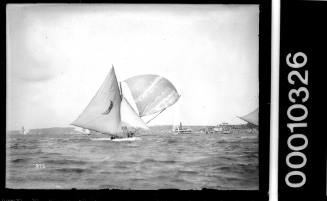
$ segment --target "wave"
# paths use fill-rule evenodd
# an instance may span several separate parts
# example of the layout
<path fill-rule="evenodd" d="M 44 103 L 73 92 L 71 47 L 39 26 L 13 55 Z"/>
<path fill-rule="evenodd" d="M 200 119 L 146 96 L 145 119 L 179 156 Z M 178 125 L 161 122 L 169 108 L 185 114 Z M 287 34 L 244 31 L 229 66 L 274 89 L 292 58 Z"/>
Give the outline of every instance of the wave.
<path fill-rule="evenodd" d="M 16 143 L 12 143 L 14 144 L 10 145 L 10 149 L 16 150 L 23 149 L 35 149 L 39 148 L 39 146 L 31 144 L 27 145 L 28 144 Z"/>
<path fill-rule="evenodd" d="M 79 173 L 77 174 L 84 173 L 90 173 L 94 172 L 90 169 L 76 168 L 58 168 L 60 169 L 55 169 L 56 172 L 65 173 Z"/>
<path fill-rule="evenodd" d="M 167 142 L 169 144 L 173 144 L 179 142 L 179 140 L 177 139 L 168 139 Z"/>
<path fill-rule="evenodd" d="M 129 161 L 117 161 L 113 163 L 115 165 L 111 166 L 114 168 L 114 171 L 118 169 L 118 170 L 127 169 L 135 167 L 138 163 L 139 162 Z"/>
<path fill-rule="evenodd" d="M 24 150 L 11 150 L 9 151 L 9 155 L 13 157 L 16 156 L 38 156 L 44 153 L 40 150 L 42 149 L 34 149 L 32 150 L 28 150 L 30 151 Z"/>
<path fill-rule="evenodd" d="M 178 162 L 174 160 L 159 160 L 153 159 L 149 158 L 151 159 L 146 159 L 140 162 L 143 163 L 158 163 L 173 164 Z"/>
<path fill-rule="evenodd" d="M 73 165 L 84 165 L 88 163 L 84 161 L 71 160 L 69 159 L 59 159 L 55 160 L 46 160 L 43 162 L 51 164 L 66 165 L 64 164 Z"/>
<path fill-rule="evenodd" d="M 115 172 L 109 171 L 100 171 L 99 174 L 108 175 L 113 174 Z"/>
<path fill-rule="evenodd" d="M 199 172 L 192 170 L 178 170 L 177 173 L 180 174 L 185 174 L 194 175 L 198 175 L 199 173 Z"/>
<path fill-rule="evenodd" d="M 38 186 L 49 188 L 59 184 L 69 188 L 77 185 L 82 188 L 113 189 L 143 189 L 180 188 L 184 189 L 193 188 L 200 189 L 204 187 L 220 189 L 252 189 L 258 187 L 258 174 L 259 170 L 258 159 L 258 140 L 254 137 L 232 135 L 220 136 L 200 135 L 184 136 L 158 135 L 145 136 L 143 141 L 128 143 L 96 143 L 89 141 L 89 136 L 56 135 L 36 136 L 18 136 L 8 144 L 7 172 L 9 176 L 7 181 L 15 186 L 27 186 L 31 188 Z M 44 164 L 45 168 L 37 170 L 32 162 Z"/>
<path fill-rule="evenodd" d="M 12 163 L 25 163 L 31 160 L 29 159 L 31 158 L 19 158 L 11 160 Z"/>

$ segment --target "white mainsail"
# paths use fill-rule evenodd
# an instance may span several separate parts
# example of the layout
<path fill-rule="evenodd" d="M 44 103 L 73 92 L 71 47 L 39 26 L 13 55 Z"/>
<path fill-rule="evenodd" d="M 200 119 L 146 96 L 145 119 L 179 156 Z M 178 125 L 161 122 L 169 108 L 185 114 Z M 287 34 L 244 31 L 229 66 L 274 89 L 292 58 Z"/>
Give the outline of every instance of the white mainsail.
<path fill-rule="evenodd" d="M 253 111 L 244 116 L 240 117 L 239 118 L 247 122 L 256 126 L 260 125 L 259 124 L 259 108 L 258 108 Z"/>
<path fill-rule="evenodd" d="M 71 124 L 73 125 L 92 130 L 94 130 L 101 133 L 119 135 L 121 132 L 121 117 L 120 112 L 121 98 L 118 83 L 113 66 L 105 79 L 103 83 L 97 92 L 88 105 L 76 120 Z"/>

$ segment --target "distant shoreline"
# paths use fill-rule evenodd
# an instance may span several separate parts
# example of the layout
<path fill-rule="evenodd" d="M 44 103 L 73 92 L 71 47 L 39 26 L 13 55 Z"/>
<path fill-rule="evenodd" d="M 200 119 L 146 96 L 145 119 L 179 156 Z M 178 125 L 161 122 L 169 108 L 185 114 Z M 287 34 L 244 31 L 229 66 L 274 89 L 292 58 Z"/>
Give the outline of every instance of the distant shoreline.
<path fill-rule="evenodd" d="M 33 133 L 37 134 L 38 133 L 45 133 L 43 134 L 52 133 L 60 133 L 75 134 L 82 133 L 79 131 L 75 129 L 78 127 L 69 126 L 71 127 L 55 127 L 43 128 L 39 128 L 29 129 L 29 133 L 33 134 Z M 183 127 L 188 128 L 190 128 L 194 130 L 199 130 L 205 128 L 212 128 L 218 126 L 216 125 L 183 125 Z M 249 129 L 252 127 L 248 124 L 228 124 L 227 127 L 229 127 L 232 129 Z M 169 130 L 175 126 L 177 125 L 155 125 L 153 126 L 149 126 L 150 130 L 152 129 Z M 7 130 L 7 133 L 14 134 L 20 134 L 21 130 Z"/>

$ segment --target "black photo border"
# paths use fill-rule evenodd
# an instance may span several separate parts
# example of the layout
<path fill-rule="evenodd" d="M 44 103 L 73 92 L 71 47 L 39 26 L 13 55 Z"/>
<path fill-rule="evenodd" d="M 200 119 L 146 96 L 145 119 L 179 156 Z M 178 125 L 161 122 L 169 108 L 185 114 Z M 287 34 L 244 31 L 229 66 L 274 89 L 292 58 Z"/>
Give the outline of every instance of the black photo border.
<path fill-rule="evenodd" d="M 142 1 L 137 3 L 192 4 L 254 4 L 259 5 L 260 12 L 259 17 L 259 190 L 231 190 L 227 191 L 207 189 L 197 190 L 152 190 L 147 190 L 143 191 L 133 190 L 128 191 L 120 190 L 78 190 L 74 189 L 70 190 L 17 190 L 5 188 L 5 181 L 6 141 L 5 137 L 6 129 L 6 96 L 1 96 L 1 113 L 4 118 L 2 122 L 2 134 L 0 140 L 0 154 L 1 160 L 0 165 L 1 169 L 0 178 L 0 197 L 1 201 L 22 201 L 26 200 L 37 201 L 45 200 L 49 201 L 62 200 L 70 201 L 105 200 L 154 200 L 158 201 L 175 200 L 234 200 L 254 200 L 263 201 L 268 200 L 269 174 L 269 148 L 270 126 L 270 108 L 271 78 L 271 0 L 230 0 L 214 1 L 206 0 L 204 1 Z M 2 65 L 1 69 L 3 78 L 1 78 L 3 94 L 6 94 L 6 5 L 10 3 L 136 3 L 128 1 L 71 1 L 15 1 L 7 0 L 1 2 L 1 14 L 0 18 L 1 28 L 1 49 L 2 47 L 0 64 Z"/>
<path fill-rule="evenodd" d="M 278 169 L 278 196 L 280 201 L 293 200 L 301 201 L 310 200 L 315 201 L 326 200 L 326 178 L 327 174 L 326 165 L 326 147 L 325 116 L 327 112 L 325 105 L 326 101 L 325 97 L 326 77 L 325 71 L 326 61 L 327 31 L 322 25 L 327 23 L 327 1 L 291 0 L 281 1 L 280 46 L 280 50 L 279 97 L 279 151 L 278 156 L 279 160 Z M 287 110 L 294 104 L 299 104 L 303 105 L 307 108 L 308 114 L 304 120 L 298 121 L 291 120 L 287 114 Z M 286 59 L 288 54 L 291 53 L 290 62 L 297 52 L 301 52 L 305 54 L 307 58 L 307 62 L 302 68 L 292 68 L 287 65 Z M 304 149 L 296 150 L 291 150 L 288 144 L 288 140 L 295 134 L 303 134 L 307 139 L 307 145 Z M 295 152 L 302 153 L 307 158 L 304 167 L 292 168 L 287 163 L 287 157 Z M 286 183 L 286 178 L 288 174 L 295 171 L 300 172 L 304 174 L 306 178 L 304 184 L 297 187 L 293 187 Z M 290 89 L 298 89 L 301 87 L 307 88 L 309 96 L 307 101 L 300 101 L 304 96 L 303 92 L 299 97 L 293 96 L 295 103 L 292 103 L 289 98 Z M 308 83 L 304 84 L 293 75 L 294 84 L 291 84 L 288 80 L 288 76 L 291 71 L 298 72 L 303 75 L 306 70 L 308 74 L 307 78 Z M 307 126 L 303 128 L 295 128 L 293 133 L 287 126 L 288 123 L 307 123 Z M 302 163 L 300 157 L 293 157 L 289 160 L 291 164 Z M 287 180 L 295 183 L 301 181 L 300 177 L 291 177 Z M 300 116 L 302 112 L 293 110 L 292 114 Z M 299 146 L 304 141 L 296 143 L 296 140 L 292 140 L 295 146 Z M 301 62 L 300 58 L 296 61 Z"/>

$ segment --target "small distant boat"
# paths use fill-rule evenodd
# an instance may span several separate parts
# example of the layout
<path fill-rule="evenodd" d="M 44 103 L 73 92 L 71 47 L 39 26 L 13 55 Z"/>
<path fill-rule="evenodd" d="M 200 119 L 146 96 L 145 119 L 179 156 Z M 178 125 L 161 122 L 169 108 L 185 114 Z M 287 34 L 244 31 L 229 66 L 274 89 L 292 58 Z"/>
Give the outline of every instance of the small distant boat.
<path fill-rule="evenodd" d="M 29 131 L 24 128 L 24 125 L 21 130 L 21 134 L 23 135 L 27 135 Z"/>
<path fill-rule="evenodd" d="M 206 129 L 201 129 L 201 132 L 207 134 L 230 134 L 232 129 L 230 127 L 228 123 L 222 123 L 214 127 L 204 128 Z"/>
<path fill-rule="evenodd" d="M 90 130 L 92 135 L 93 132 L 108 135 L 106 140 L 119 141 L 132 141 L 140 138 L 135 138 L 135 133 L 140 129 L 148 130 L 147 124 L 169 107 L 175 103 L 176 103 L 180 96 L 175 88 L 170 81 L 163 77 L 156 75 L 140 75 L 132 77 L 118 84 L 114 68 L 113 66 L 99 89 L 88 105 L 75 121 L 71 124 L 81 128 Z M 145 123 L 142 117 L 149 117 L 151 114 L 151 119 Z"/>
<path fill-rule="evenodd" d="M 229 134 L 231 133 L 231 129 L 228 124 L 229 123 L 222 123 L 213 128 L 214 133 L 217 134 Z"/>
<path fill-rule="evenodd" d="M 173 129 L 173 132 L 176 134 L 191 134 L 192 133 L 192 129 L 188 128 L 183 128 L 182 124 L 180 121 L 180 125 L 174 128 L 176 129 Z"/>

